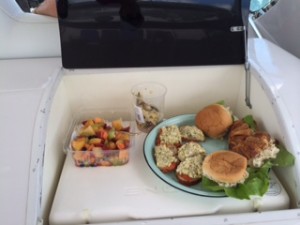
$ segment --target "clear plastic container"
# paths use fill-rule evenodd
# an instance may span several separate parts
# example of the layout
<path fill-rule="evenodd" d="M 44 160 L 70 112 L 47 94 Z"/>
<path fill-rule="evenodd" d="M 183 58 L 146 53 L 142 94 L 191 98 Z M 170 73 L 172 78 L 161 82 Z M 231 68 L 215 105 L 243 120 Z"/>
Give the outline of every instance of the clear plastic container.
<path fill-rule="evenodd" d="M 72 155 L 75 165 L 79 167 L 110 166 L 117 166 L 126 164 L 129 160 L 130 150 L 134 145 L 134 140 L 135 124 L 132 120 L 132 115 L 128 109 L 122 109 L 91 109 L 81 110 L 75 115 L 65 142 L 65 150 Z"/>
<path fill-rule="evenodd" d="M 167 91 L 166 87 L 162 84 L 154 82 L 146 82 L 140 83 L 132 87 L 131 91 L 135 116 L 136 121 L 138 129 L 143 132 L 147 133 L 160 122 L 163 120 L 164 114 L 164 110 L 165 96 Z"/>

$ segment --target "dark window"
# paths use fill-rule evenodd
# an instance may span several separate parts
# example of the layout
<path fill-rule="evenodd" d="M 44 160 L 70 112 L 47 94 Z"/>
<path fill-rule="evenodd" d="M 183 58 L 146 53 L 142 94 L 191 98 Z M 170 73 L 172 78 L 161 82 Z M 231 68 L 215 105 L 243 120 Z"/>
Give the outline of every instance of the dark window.
<path fill-rule="evenodd" d="M 38 6 L 43 0 L 16 0 L 16 1 L 19 5 L 21 9 L 25 12 L 30 12 L 30 8 L 34 8 Z"/>

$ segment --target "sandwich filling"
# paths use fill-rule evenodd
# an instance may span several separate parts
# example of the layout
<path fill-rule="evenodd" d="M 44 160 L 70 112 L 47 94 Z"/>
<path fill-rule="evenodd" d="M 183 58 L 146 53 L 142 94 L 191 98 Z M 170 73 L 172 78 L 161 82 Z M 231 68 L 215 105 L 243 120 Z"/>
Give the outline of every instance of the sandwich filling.
<path fill-rule="evenodd" d="M 244 183 L 249 175 L 247 171 L 247 159 L 243 156 L 237 153 L 231 151 L 221 150 L 208 155 L 205 159 L 203 163 L 203 175 L 215 182 L 220 186 L 225 187 L 233 187 L 240 183 Z"/>
<path fill-rule="evenodd" d="M 230 150 L 240 154 L 244 156 L 248 159 L 248 165 L 254 167 L 258 168 L 262 166 L 266 160 L 276 158 L 279 151 L 275 144 L 275 140 L 266 132 L 259 132 L 255 131 L 249 127 L 246 123 L 241 120 L 237 120 L 239 121 L 235 121 L 229 133 L 229 146 Z"/>
<path fill-rule="evenodd" d="M 230 187 L 234 187 L 238 184 L 240 184 L 244 183 L 246 179 L 247 179 L 249 175 L 247 171 L 244 174 L 243 178 L 236 182 L 222 182 L 217 180 L 212 177 L 207 177 L 211 180 L 217 183 L 219 186 L 228 188 Z"/>
<path fill-rule="evenodd" d="M 184 161 L 186 158 L 191 157 L 192 157 L 199 154 L 205 156 L 206 153 L 204 148 L 198 143 L 194 142 L 188 142 L 184 144 L 178 149 L 178 157 L 180 161 Z"/>
<path fill-rule="evenodd" d="M 170 125 L 172 126 L 162 127 L 159 136 L 160 142 L 163 144 L 170 145 L 174 145 L 178 144 L 182 142 L 181 135 L 178 126 L 174 125 Z"/>
<path fill-rule="evenodd" d="M 176 170 L 176 173 L 181 174 L 183 174 L 189 176 L 189 177 L 194 179 L 198 179 L 202 177 L 202 168 L 203 156 L 201 155 L 197 155 L 192 157 L 187 158 L 179 164 Z"/>
<path fill-rule="evenodd" d="M 177 163 L 179 162 L 175 152 L 174 149 L 170 148 L 165 145 L 158 145 L 160 146 L 155 146 L 154 153 L 156 161 L 156 166 L 157 164 L 158 168 L 163 168 L 168 167 L 173 163 Z"/>
<path fill-rule="evenodd" d="M 275 159 L 279 151 L 280 151 L 279 148 L 277 148 L 274 142 L 274 139 L 271 139 L 268 147 L 262 151 L 256 156 L 248 161 L 249 165 L 253 166 L 254 167 L 260 167 L 264 164 L 265 160 L 270 159 Z"/>
<path fill-rule="evenodd" d="M 195 126 L 191 126 L 185 125 L 187 126 L 182 126 L 179 128 L 182 138 L 189 141 L 204 141 L 205 139 L 205 137 L 203 133 L 200 129 Z"/>

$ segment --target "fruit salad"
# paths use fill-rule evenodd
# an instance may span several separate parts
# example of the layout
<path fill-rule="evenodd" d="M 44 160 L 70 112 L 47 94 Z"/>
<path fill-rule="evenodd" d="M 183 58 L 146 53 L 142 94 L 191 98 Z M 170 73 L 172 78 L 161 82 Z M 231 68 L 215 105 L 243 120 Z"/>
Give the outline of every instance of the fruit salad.
<path fill-rule="evenodd" d="M 71 138 L 70 147 L 72 151 L 74 161 L 76 166 L 84 167 L 91 166 L 113 166 L 126 164 L 129 160 L 129 149 L 131 141 L 130 138 L 130 126 L 125 126 L 122 119 L 117 119 L 110 122 L 98 117 L 81 122 L 81 123 L 75 128 Z"/>

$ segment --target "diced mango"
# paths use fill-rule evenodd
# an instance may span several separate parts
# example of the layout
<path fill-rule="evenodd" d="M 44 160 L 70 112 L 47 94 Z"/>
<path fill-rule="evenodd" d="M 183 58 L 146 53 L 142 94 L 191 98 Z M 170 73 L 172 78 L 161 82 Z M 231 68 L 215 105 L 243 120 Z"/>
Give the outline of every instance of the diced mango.
<path fill-rule="evenodd" d="M 87 141 L 87 139 L 83 137 L 79 138 L 78 138 L 72 141 L 71 144 L 73 149 L 77 151 L 83 150 L 82 149 L 85 145 Z"/>
<path fill-rule="evenodd" d="M 101 117 L 96 117 L 95 119 L 94 117 L 94 122 L 97 123 L 105 123 L 104 119 L 100 118 Z"/>
<path fill-rule="evenodd" d="M 128 161 L 129 157 L 129 151 L 127 150 L 122 150 L 124 151 L 119 151 L 119 159 L 123 161 Z"/>
<path fill-rule="evenodd" d="M 91 136 L 95 135 L 95 132 L 93 128 L 91 127 L 93 126 L 89 126 L 84 128 L 80 131 L 80 136 Z"/>
<path fill-rule="evenodd" d="M 76 152 L 74 152 L 73 155 L 74 160 L 78 161 L 82 161 L 83 153 L 84 152 L 78 151 Z"/>
<path fill-rule="evenodd" d="M 102 148 L 98 147 L 94 147 L 93 149 L 93 153 L 95 156 L 97 160 L 103 159 L 104 156 Z"/>
<path fill-rule="evenodd" d="M 118 131 L 123 129 L 123 122 L 121 118 L 113 121 L 112 122 L 112 127 L 116 129 L 114 130 L 117 130 Z"/>
<path fill-rule="evenodd" d="M 130 134 L 125 132 L 116 132 L 116 139 L 119 140 L 130 140 Z"/>
<path fill-rule="evenodd" d="M 84 124 L 85 128 L 86 127 L 90 126 L 94 124 L 94 121 L 91 119 L 87 120 Z"/>
<path fill-rule="evenodd" d="M 99 164 L 101 166 L 112 166 L 112 163 L 106 160 L 101 160 Z"/>
<path fill-rule="evenodd" d="M 92 138 L 89 140 L 89 144 L 93 144 L 96 145 L 101 143 L 101 139 L 99 138 Z"/>

